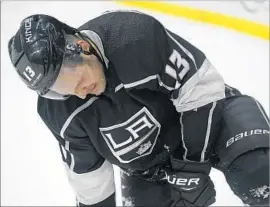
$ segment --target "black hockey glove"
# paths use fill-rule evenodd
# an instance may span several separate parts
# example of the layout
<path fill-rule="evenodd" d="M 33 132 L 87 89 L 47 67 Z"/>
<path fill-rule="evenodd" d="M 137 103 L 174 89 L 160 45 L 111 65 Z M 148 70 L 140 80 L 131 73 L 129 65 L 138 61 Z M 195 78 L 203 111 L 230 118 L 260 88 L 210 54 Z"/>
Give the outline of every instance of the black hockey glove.
<path fill-rule="evenodd" d="M 174 202 L 171 207 L 178 206 L 209 206 L 215 202 L 215 198 L 216 194 L 213 183 L 210 178 L 209 175 L 212 166 L 208 163 L 194 162 L 180 160 L 172 157 L 171 160 L 171 168 L 166 169 L 166 177 L 167 181 L 171 186 L 171 192 Z"/>

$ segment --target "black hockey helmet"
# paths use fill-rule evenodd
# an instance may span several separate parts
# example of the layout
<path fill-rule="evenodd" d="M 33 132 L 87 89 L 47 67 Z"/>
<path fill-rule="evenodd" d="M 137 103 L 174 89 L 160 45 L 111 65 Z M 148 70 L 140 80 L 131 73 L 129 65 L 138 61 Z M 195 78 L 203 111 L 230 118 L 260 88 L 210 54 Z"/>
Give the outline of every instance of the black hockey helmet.
<path fill-rule="evenodd" d="M 50 95 L 52 99 L 64 99 L 55 92 L 51 91 L 49 89 L 55 81 L 59 73 L 62 63 L 64 57 L 66 44 L 65 35 L 73 35 L 78 32 L 76 29 L 71 27 L 51 16 L 38 14 L 39 15 L 33 15 L 26 18 L 22 21 L 20 27 L 15 36 L 11 38 L 8 44 L 9 53 L 11 61 L 20 77 L 29 88 L 35 91 L 42 96 L 51 93 Z"/>

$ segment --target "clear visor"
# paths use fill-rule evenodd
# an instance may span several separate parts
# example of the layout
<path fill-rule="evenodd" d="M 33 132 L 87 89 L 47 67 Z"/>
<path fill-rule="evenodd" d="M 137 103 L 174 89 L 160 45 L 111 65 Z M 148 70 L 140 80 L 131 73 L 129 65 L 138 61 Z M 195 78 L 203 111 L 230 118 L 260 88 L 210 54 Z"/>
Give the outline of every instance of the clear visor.
<path fill-rule="evenodd" d="M 43 97 L 56 100 L 66 100 L 70 95 L 75 93 L 76 88 L 82 77 L 82 74 L 80 70 L 77 70 L 77 66 L 83 62 L 83 58 L 81 55 L 81 49 L 79 45 L 77 43 L 78 40 L 80 40 L 77 36 L 71 35 L 66 35 L 66 39 L 65 54 L 63 60 L 58 77 L 54 83 L 45 94 L 41 95 Z"/>

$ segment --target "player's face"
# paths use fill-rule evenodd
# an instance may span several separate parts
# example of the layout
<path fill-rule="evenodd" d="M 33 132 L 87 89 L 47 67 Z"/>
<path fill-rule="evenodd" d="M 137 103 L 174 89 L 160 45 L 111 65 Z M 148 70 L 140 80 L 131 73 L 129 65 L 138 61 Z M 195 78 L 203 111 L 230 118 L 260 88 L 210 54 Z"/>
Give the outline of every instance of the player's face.
<path fill-rule="evenodd" d="M 79 71 L 81 73 L 81 77 L 78 83 L 74 89 L 74 95 L 84 99 L 85 98 L 87 94 L 99 95 L 105 91 L 106 83 L 103 66 L 102 65 L 96 56 L 92 55 L 90 56 L 84 55 L 84 60 L 85 64 L 77 66 L 75 71 Z"/>
<path fill-rule="evenodd" d="M 103 66 L 95 55 L 87 55 L 81 54 L 82 58 L 82 63 L 72 66 L 63 65 L 64 69 L 61 69 L 58 77 L 56 81 L 51 90 L 55 91 L 61 94 L 69 94 L 78 96 L 80 98 L 85 99 L 88 94 L 99 95 L 105 91 L 106 83 Z"/>

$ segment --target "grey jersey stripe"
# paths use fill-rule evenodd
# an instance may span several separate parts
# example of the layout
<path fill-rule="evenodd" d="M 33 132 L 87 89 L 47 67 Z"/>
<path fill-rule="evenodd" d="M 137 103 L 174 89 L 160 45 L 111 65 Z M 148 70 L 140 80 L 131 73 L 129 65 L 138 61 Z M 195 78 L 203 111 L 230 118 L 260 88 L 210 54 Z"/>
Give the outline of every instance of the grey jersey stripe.
<path fill-rule="evenodd" d="M 206 59 L 205 60 L 200 68 L 193 76 L 189 78 L 185 84 L 180 88 L 178 96 L 176 99 L 171 99 L 178 112 L 182 112 L 191 110 L 197 108 L 201 107 L 215 101 L 221 100 L 221 99 L 225 98 L 225 85 L 224 81 L 222 77 L 209 61 L 210 60 Z"/>
<path fill-rule="evenodd" d="M 83 110 L 91 105 L 94 101 L 98 99 L 98 97 L 93 97 L 91 98 L 85 103 L 76 109 L 68 118 L 64 124 L 60 132 L 60 136 L 64 139 L 64 133 L 72 120 L 77 114 Z"/>
<path fill-rule="evenodd" d="M 85 205 L 92 205 L 100 202 L 106 199 L 107 198 L 115 192 L 114 179 L 114 173 L 112 164 L 105 160 L 103 164 L 97 169 L 96 170 L 80 174 L 78 174 L 73 171 L 64 163 L 65 168 L 67 173 L 69 182 L 73 189 L 76 193 L 76 197 L 77 201 Z"/>

